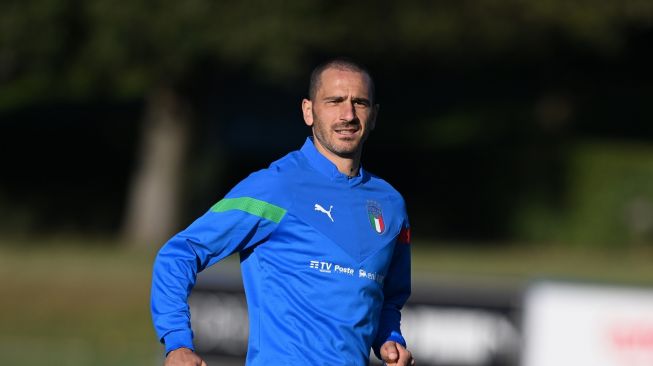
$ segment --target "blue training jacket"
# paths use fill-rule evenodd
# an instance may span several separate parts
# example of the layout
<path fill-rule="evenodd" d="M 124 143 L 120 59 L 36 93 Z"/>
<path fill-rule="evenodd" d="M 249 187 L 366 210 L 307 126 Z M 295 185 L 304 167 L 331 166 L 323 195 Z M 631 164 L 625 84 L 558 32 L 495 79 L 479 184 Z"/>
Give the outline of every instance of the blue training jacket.
<path fill-rule="evenodd" d="M 388 339 L 406 345 L 400 331 L 400 311 L 410 294 L 410 231 L 404 202 L 399 193 L 383 180 L 361 169 L 358 177 L 349 178 L 315 148 L 309 137 L 303 147 L 272 163 L 270 167 L 252 174 L 237 185 L 221 200 L 186 229 L 173 237 L 161 248 L 155 261 L 151 297 L 151 310 L 156 332 L 168 352 L 181 347 L 193 348 L 188 298 L 198 272 L 235 252 L 240 253 L 242 274 L 247 300 L 250 326 L 247 365 L 368 365 L 370 348 L 378 355 L 379 347 Z"/>

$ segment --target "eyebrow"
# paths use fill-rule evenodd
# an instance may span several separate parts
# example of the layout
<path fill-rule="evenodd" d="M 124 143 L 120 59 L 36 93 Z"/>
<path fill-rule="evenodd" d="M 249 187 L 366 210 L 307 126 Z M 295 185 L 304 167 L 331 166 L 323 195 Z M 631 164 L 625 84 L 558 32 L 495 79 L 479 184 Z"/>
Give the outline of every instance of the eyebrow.
<path fill-rule="evenodd" d="M 341 102 L 347 99 L 347 97 L 343 96 L 328 96 L 323 98 L 324 102 L 325 101 Z M 367 98 L 361 97 L 356 97 L 352 98 L 352 103 L 362 103 L 366 105 L 371 105 L 371 101 Z"/>
<path fill-rule="evenodd" d="M 341 102 L 345 100 L 347 98 L 344 96 L 327 96 L 323 98 L 323 100 L 328 101 L 332 101 Z"/>

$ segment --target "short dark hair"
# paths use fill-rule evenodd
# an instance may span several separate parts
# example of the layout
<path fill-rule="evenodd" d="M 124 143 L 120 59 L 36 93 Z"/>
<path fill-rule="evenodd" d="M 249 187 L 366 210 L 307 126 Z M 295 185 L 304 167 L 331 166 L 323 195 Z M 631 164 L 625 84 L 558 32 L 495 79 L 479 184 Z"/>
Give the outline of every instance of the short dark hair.
<path fill-rule="evenodd" d="M 369 81 L 369 86 L 370 99 L 374 104 L 375 98 L 375 86 L 374 81 L 368 69 L 362 65 L 348 58 L 342 57 L 339 57 L 330 59 L 319 64 L 314 68 L 311 74 L 308 93 L 309 99 L 314 100 L 321 83 L 321 75 L 326 69 L 333 68 L 339 70 L 349 71 L 361 73 L 366 75 Z"/>

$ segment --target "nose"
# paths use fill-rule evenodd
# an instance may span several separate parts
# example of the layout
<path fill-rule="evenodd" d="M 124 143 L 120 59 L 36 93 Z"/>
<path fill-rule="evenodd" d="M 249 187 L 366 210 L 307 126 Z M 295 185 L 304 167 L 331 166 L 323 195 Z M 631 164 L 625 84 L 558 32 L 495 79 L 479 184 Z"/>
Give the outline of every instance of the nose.
<path fill-rule="evenodd" d="M 341 103 L 340 112 L 340 118 L 342 121 L 346 121 L 348 122 L 353 121 L 356 117 L 356 113 L 355 108 L 353 103 L 349 102 L 344 102 L 346 103 Z"/>

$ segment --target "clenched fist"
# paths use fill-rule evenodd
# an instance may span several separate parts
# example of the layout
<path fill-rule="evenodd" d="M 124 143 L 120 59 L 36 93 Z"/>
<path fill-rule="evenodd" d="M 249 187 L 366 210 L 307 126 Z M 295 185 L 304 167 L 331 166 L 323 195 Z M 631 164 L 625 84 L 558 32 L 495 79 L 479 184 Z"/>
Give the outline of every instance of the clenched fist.
<path fill-rule="evenodd" d="M 415 361 L 412 356 L 411 352 L 409 351 L 399 343 L 392 341 L 386 341 L 382 346 L 380 350 L 380 354 L 382 359 L 386 365 L 391 366 L 411 366 L 415 365 Z"/>
<path fill-rule="evenodd" d="M 164 366 L 208 366 L 205 361 L 194 352 L 190 349 L 186 348 L 179 348 L 168 353 L 165 362 Z"/>

